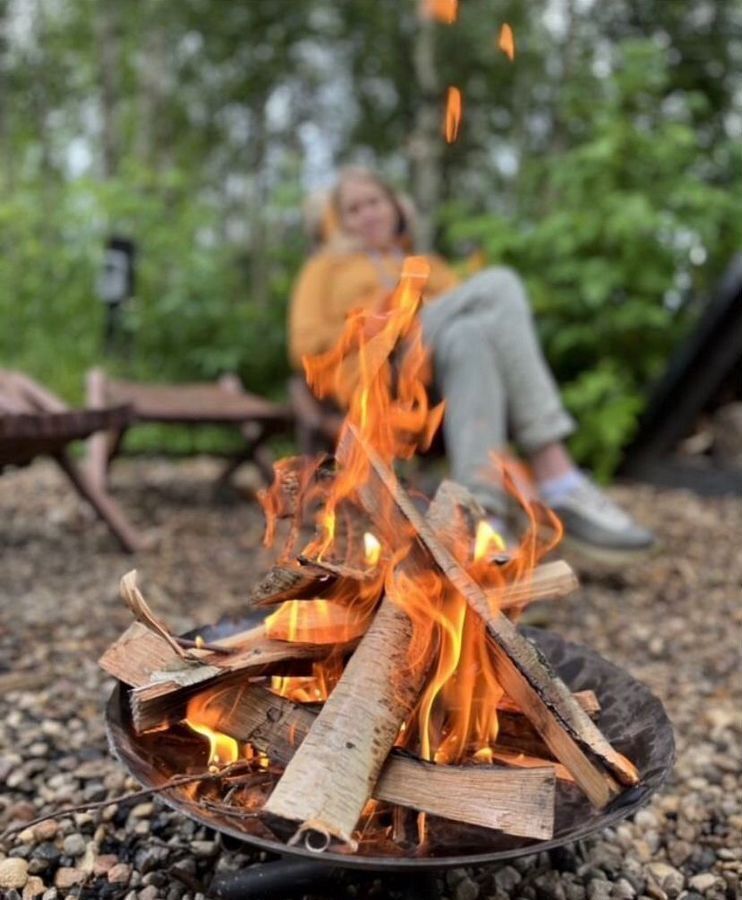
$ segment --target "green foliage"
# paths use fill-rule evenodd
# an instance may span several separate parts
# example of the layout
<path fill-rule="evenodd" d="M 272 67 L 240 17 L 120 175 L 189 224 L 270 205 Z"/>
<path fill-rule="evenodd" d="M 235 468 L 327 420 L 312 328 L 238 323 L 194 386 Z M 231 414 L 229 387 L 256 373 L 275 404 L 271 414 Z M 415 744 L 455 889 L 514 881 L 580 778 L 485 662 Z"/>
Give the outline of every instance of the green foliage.
<path fill-rule="evenodd" d="M 4 365 L 21 368 L 55 388 L 70 401 L 80 401 L 84 370 L 99 361 L 102 349 L 103 309 L 93 290 L 101 263 L 104 238 L 111 223 L 124 233 L 136 235 L 139 249 L 137 297 L 126 314 L 126 352 L 107 365 L 125 377 L 169 381 L 214 379 L 226 371 L 237 372 L 250 387 L 261 393 L 276 393 L 287 372 L 284 342 L 288 271 L 298 267 L 300 256 L 296 240 L 281 248 L 281 274 L 274 278 L 268 303 L 257 303 L 250 293 L 248 273 L 236 247 L 223 240 L 218 209 L 195 198 L 188 179 L 176 171 L 155 177 L 145 171 L 125 171 L 119 178 L 106 182 L 79 181 L 58 187 L 45 208 L 32 188 L 0 202 L 0 355 Z"/>
<path fill-rule="evenodd" d="M 620 450 L 631 436 L 652 380 L 658 376 L 684 330 L 689 316 L 674 310 L 673 285 L 686 283 L 703 292 L 738 247 L 742 236 L 739 193 L 710 183 L 704 172 L 704 154 L 694 130 L 682 119 L 661 113 L 661 98 L 668 82 L 664 56 L 652 43 L 630 41 L 621 46 L 621 58 L 614 78 L 577 80 L 564 98 L 569 107 L 589 96 L 591 111 L 581 138 L 563 152 L 532 161 L 523 174 L 520 216 L 514 221 L 490 214 L 457 221 L 450 228 L 452 238 L 481 244 L 490 262 L 510 264 L 526 277 L 547 355 L 564 390 L 565 401 L 581 425 L 572 445 L 577 458 L 607 477 L 620 460 Z"/>
<path fill-rule="evenodd" d="M 81 399 L 84 370 L 102 359 L 103 310 L 94 290 L 108 233 L 131 235 L 139 245 L 138 292 L 125 320 L 129 348 L 105 364 L 123 377 L 190 381 L 236 370 L 254 391 L 279 394 L 286 378 L 285 315 L 290 288 L 305 249 L 299 236 L 303 188 L 343 159 L 373 159 L 406 188 L 441 196 L 442 251 L 455 258 L 479 244 L 491 262 L 511 264 L 527 278 L 550 360 L 582 425 L 574 446 L 581 459 L 607 475 L 631 431 L 641 401 L 694 310 L 676 308 L 686 294 L 702 295 L 739 243 L 741 143 L 730 139 L 740 121 L 739 28 L 742 0 L 706 0 L 701 6 L 656 0 L 616 0 L 602 4 L 566 4 L 558 16 L 548 0 L 464 0 L 456 27 L 434 26 L 436 89 L 419 84 L 420 34 L 416 0 L 285 0 L 150 0 L 131 9 L 116 0 L 62 0 L 30 4 L 0 0 L 0 365 L 23 368 L 75 403 Z M 464 122 L 456 144 L 442 145 L 433 120 L 449 83 L 464 94 Z M 495 46 L 502 22 L 513 24 L 518 52 L 513 64 Z M 200 445 L 174 435 L 173 449 L 218 445 L 221 439 L 209 433 Z M 425 157 L 436 160 L 432 180 L 416 177 Z"/>

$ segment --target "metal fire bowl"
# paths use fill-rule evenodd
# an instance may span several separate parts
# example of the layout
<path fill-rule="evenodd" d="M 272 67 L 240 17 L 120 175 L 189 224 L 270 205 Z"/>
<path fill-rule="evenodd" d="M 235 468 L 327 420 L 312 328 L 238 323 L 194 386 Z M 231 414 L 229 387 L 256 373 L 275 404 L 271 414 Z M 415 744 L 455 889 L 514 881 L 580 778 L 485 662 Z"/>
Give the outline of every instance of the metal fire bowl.
<path fill-rule="evenodd" d="M 249 820 L 236 822 L 198 806 L 182 788 L 166 792 L 161 798 L 173 808 L 204 825 L 272 853 L 301 857 L 343 868 L 371 868 L 379 870 L 439 869 L 449 867 L 491 863 L 546 850 L 581 839 L 637 811 L 666 780 L 674 764 L 675 750 L 672 726 L 659 699 L 627 672 L 584 647 L 564 640 L 559 634 L 525 627 L 523 631 L 542 651 L 572 691 L 593 689 L 603 709 L 596 723 L 615 748 L 633 761 L 641 775 L 641 785 L 627 790 L 605 809 L 596 811 L 576 786 L 558 781 L 554 837 L 547 841 L 519 838 L 476 827 L 454 825 L 438 830 L 446 837 L 427 856 L 364 855 L 361 849 L 355 854 L 328 851 L 318 854 L 301 847 L 290 847 L 270 835 L 262 824 Z M 194 753 L 204 752 L 202 739 L 182 734 L 177 745 L 169 746 L 167 733 L 137 737 L 131 723 L 127 687 L 120 682 L 113 692 L 105 710 L 110 749 L 130 773 L 146 787 L 159 787 L 173 774 L 185 771 L 186 761 L 193 765 Z M 199 631 L 208 642 L 245 627 L 244 619 L 239 625 L 219 626 Z"/>

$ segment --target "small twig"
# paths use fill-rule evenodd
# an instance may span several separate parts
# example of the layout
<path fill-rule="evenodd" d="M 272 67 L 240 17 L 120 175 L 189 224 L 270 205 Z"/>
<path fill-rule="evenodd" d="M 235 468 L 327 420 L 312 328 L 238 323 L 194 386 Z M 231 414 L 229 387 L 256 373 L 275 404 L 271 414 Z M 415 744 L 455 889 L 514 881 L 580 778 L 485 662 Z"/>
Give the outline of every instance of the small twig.
<path fill-rule="evenodd" d="M 240 770 L 244 767 L 245 761 L 238 761 L 217 772 L 206 772 L 195 775 L 174 776 L 166 783 L 158 787 L 145 789 L 121 796 L 64 808 L 29 821 L 9 828 L 0 834 L 0 841 L 4 841 L 10 836 L 35 826 L 45 821 L 69 816 L 77 812 L 86 812 L 111 806 L 161 793 L 188 783 L 223 779 L 236 770 Z"/>
<path fill-rule="evenodd" d="M 201 801 L 199 805 L 206 810 L 212 812 L 229 817 L 242 820 L 254 819 L 260 816 L 260 811 L 253 811 L 243 810 L 236 807 L 227 807 L 222 804 L 205 801 Z"/>
<path fill-rule="evenodd" d="M 175 637 L 175 641 L 184 649 L 200 649 L 213 652 L 228 654 L 233 652 L 234 648 L 227 647 L 214 643 L 209 643 L 202 640 L 197 640 L 179 637 Z"/>

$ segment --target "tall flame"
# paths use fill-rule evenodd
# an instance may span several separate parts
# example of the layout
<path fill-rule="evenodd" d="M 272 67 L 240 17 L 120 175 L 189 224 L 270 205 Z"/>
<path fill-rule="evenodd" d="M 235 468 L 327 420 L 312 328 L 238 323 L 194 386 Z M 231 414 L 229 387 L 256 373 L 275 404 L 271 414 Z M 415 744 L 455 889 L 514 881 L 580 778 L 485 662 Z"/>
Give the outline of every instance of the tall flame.
<path fill-rule="evenodd" d="M 444 124 L 444 133 L 446 141 L 449 143 L 455 142 L 458 136 L 462 113 L 462 96 L 460 90 L 456 87 L 452 86 L 448 88 Z"/>
<path fill-rule="evenodd" d="M 354 426 L 363 440 L 349 441 L 343 465 L 317 495 L 310 486 L 320 467 L 314 462 L 311 475 L 293 474 L 287 465 L 280 471 L 290 480 L 297 509 L 309 498 L 324 503 L 318 511 L 309 504 L 318 526 L 318 537 L 302 551 L 310 560 L 324 554 L 326 563 L 338 557 L 365 573 L 363 580 L 343 579 L 319 598 L 287 601 L 267 619 L 267 634 L 283 640 L 305 640 L 338 642 L 364 634 L 382 594 L 402 607 L 413 625 L 407 663 L 412 672 L 425 671 L 425 685 L 413 713 L 400 730 L 396 743 L 439 763 L 492 758 L 491 747 L 497 737 L 497 705 L 503 695 L 494 667 L 485 625 L 435 567 L 413 576 L 401 564 L 415 535 L 394 532 L 394 546 L 380 546 L 389 517 L 383 508 L 374 514 L 372 535 L 366 520 L 359 526 L 359 493 L 369 481 L 369 460 L 362 448 L 367 443 L 387 466 L 429 444 L 442 419 L 443 406 L 431 406 L 427 389 L 432 375 L 429 356 L 423 344 L 418 314 L 430 268 L 424 258 L 406 258 L 399 285 L 381 311 L 359 309 L 349 315 L 341 340 L 330 352 L 304 360 L 307 379 L 318 397 L 334 397 L 348 408 L 344 427 Z M 476 536 L 451 549 L 457 559 L 484 588 L 501 588 L 513 580 L 526 580 L 541 557 L 559 540 L 556 525 L 528 501 L 525 475 L 511 461 L 493 458 L 492 478 L 505 485 L 525 510 L 529 524 L 517 550 L 493 563 L 493 555 L 503 557 L 503 539 L 488 525 L 481 522 Z M 273 678 L 273 690 L 300 703 L 326 700 L 343 671 L 342 652 L 335 652 L 313 666 L 311 677 Z M 283 501 L 277 496 L 266 505 L 277 516 Z M 386 495 L 376 498 L 380 504 L 393 502 Z M 544 523 L 551 535 L 544 539 Z"/>
<path fill-rule="evenodd" d="M 508 23 L 504 23 L 500 30 L 498 41 L 498 48 L 513 62 L 516 52 L 514 32 L 512 28 Z"/>

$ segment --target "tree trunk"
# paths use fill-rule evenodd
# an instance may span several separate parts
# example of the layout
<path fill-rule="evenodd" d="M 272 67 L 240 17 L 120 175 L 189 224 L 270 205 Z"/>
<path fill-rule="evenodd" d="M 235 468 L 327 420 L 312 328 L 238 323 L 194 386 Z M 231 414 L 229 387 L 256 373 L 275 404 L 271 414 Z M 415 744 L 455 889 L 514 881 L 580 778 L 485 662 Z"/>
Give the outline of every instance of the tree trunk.
<path fill-rule="evenodd" d="M 415 229 L 416 247 L 420 252 L 430 252 L 433 248 L 435 233 L 435 219 L 441 192 L 441 126 L 440 89 L 436 72 L 435 57 L 435 25 L 433 21 L 421 16 L 413 47 L 414 69 L 421 99 L 418 108 L 410 146 L 412 169 L 413 198 L 417 209 L 417 220 Z"/>
<path fill-rule="evenodd" d="M 95 24 L 99 53 L 101 97 L 103 173 L 106 180 L 116 175 L 121 154 L 120 117 L 119 107 L 122 57 L 121 48 L 120 21 L 117 4 L 109 0 L 99 3 Z"/>

